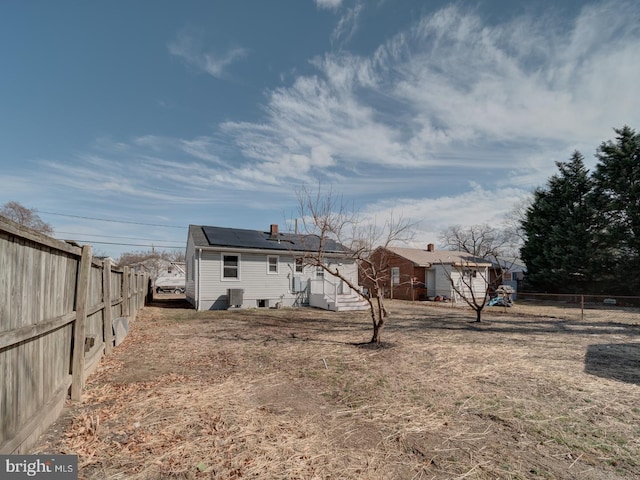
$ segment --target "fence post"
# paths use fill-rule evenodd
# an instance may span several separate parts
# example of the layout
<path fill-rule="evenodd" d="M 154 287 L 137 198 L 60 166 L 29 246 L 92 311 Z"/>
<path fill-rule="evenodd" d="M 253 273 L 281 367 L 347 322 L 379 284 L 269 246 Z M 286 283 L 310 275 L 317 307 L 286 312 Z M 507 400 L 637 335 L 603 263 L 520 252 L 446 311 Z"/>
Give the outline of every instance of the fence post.
<path fill-rule="evenodd" d="M 584 321 L 584 295 L 581 295 L 581 321 Z"/>
<path fill-rule="evenodd" d="M 113 347 L 113 323 L 111 301 L 111 262 L 110 258 L 106 258 L 103 262 L 103 301 L 104 305 L 103 326 L 103 334 L 105 345 L 105 355 L 109 355 L 112 351 Z"/>
<path fill-rule="evenodd" d="M 130 295 L 129 297 L 130 289 L 130 270 L 128 266 L 125 266 L 123 270 L 123 285 L 122 289 L 123 301 L 123 309 L 122 313 L 123 317 L 129 317 L 130 313 Z"/>
<path fill-rule="evenodd" d="M 80 400 L 84 383 L 85 350 L 87 306 L 89 286 L 89 282 L 92 260 L 92 253 L 90 245 L 84 245 L 82 249 L 76 286 L 76 317 L 74 327 L 74 336 L 72 366 L 72 373 L 71 400 Z"/>

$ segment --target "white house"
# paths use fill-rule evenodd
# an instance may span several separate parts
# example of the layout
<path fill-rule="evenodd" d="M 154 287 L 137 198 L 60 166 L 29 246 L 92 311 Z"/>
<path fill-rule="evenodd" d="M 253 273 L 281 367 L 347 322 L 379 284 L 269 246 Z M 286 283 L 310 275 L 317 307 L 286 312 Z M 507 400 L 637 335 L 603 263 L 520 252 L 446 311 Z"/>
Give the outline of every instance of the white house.
<path fill-rule="evenodd" d="M 318 251 L 319 238 L 315 236 L 278 232 L 278 225 L 272 224 L 268 231 L 262 231 L 195 225 L 189 225 L 186 254 L 186 298 L 198 311 L 215 309 L 292 306 L 308 305 L 331 310 L 359 310 L 368 308 L 367 304 L 340 279 L 329 274 L 322 268 L 305 265 L 303 261 L 304 252 Z M 358 270 L 356 262 L 349 256 L 347 249 L 338 243 L 325 239 L 324 246 L 326 264 L 338 267 L 340 273 L 354 285 L 358 285 Z"/>
<path fill-rule="evenodd" d="M 160 256 L 153 256 L 136 263 L 128 265 L 132 270 L 138 272 L 146 272 L 153 281 L 160 277 L 185 277 L 185 263 L 167 260 L 167 259 Z"/>
<path fill-rule="evenodd" d="M 490 261 L 476 257 L 464 252 L 443 250 L 435 250 L 433 244 L 428 244 L 426 249 L 395 247 L 379 248 L 373 254 L 379 271 L 389 270 L 389 283 L 394 287 L 394 298 L 414 299 L 416 290 L 428 299 L 445 298 L 458 302 L 462 300 L 461 295 L 467 298 L 481 299 L 486 294 L 489 283 L 489 273 Z M 411 278 L 411 296 L 407 296 L 407 288 L 401 289 L 404 278 Z"/>
<path fill-rule="evenodd" d="M 492 268 L 490 274 L 491 283 L 495 286 L 502 285 L 509 285 L 513 290 L 512 299 L 516 301 L 517 293 L 519 287 L 523 281 L 527 271 L 526 267 L 519 259 L 513 258 L 506 258 L 500 257 L 492 260 Z"/>

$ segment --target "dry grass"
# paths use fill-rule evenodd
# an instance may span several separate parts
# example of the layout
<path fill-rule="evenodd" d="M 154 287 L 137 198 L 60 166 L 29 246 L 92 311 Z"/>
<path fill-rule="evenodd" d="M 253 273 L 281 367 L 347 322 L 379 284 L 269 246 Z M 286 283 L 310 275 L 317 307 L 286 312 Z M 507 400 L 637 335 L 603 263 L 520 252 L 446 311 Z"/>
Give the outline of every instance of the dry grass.
<path fill-rule="evenodd" d="M 391 302 L 392 318 L 383 334 L 389 348 L 371 349 L 353 343 L 369 340 L 370 332 L 367 313 L 341 314 L 310 309 L 254 310 L 197 313 L 189 309 L 146 307 L 139 315 L 128 337 L 89 379 L 82 403 L 71 405 L 58 423 L 44 437 L 34 452 L 79 453 L 82 479 L 236 478 L 503 479 L 548 478 L 618 479 L 640 478 L 640 332 L 638 312 L 630 311 L 628 318 L 611 321 L 607 314 L 584 321 L 563 320 L 560 314 L 525 305 L 488 311 L 482 324 L 469 323 L 474 316 L 467 310 L 432 305 Z"/>

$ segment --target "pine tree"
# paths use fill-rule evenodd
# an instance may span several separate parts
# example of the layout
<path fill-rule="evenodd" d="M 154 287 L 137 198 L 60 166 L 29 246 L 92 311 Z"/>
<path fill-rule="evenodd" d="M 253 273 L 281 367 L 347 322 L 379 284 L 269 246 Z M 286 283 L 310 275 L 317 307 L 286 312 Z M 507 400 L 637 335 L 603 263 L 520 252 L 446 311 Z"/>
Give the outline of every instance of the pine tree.
<path fill-rule="evenodd" d="M 640 135 L 628 126 L 615 130 L 617 135 L 615 141 L 602 142 L 595 156 L 600 160 L 593 175 L 594 187 L 594 202 L 599 213 L 599 219 L 603 226 L 601 237 L 603 251 L 607 253 L 607 261 L 605 267 L 611 277 L 609 287 L 610 292 L 637 295 L 640 289 Z"/>
<path fill-rule="evenodd" d="M 533 201 L 527 212 L 523 223 L 526 239 L 521 250 L 521 256 L 527 266 L 527 279 L 535 289 L 557 293 L 581 293 L 591 290 L 596 279 L 597 249 L 594 232 L 594 210 L 590 202 L 592 183 L 581 154 L 576 150 L 568 162 L 556 162 L 559 172 L 550 178 L 546 187 L 535 190 Z"/>

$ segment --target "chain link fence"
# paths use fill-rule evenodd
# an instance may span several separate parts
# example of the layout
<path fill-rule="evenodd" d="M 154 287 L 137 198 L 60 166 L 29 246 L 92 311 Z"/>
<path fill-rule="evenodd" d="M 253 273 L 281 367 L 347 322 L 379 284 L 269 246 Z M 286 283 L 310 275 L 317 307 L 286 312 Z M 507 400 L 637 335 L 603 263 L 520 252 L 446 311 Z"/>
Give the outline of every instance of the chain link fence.
<path fill-rule="evenodd" d="M 578 320 L 611 321 L 640 326 L 640 296 L 599 295 L 565 294 L 534 293 L 518 291 L 516 303 L 520 308 L 525 309 L 533 314 L 548 316 L 570 320 Z"/>

